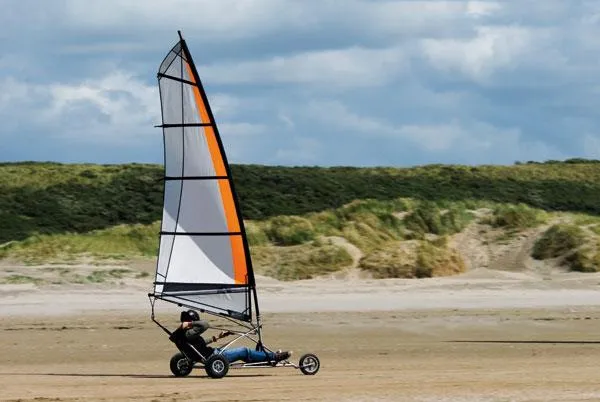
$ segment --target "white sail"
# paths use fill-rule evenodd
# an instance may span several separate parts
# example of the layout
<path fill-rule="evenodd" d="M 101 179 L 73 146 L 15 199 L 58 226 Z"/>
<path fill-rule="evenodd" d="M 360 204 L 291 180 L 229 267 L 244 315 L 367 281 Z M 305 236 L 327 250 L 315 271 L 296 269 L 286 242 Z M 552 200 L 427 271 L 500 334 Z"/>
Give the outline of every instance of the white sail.
<path fill-rule="evenodd" d="M 160 65 L 158 76 L 163 122 L 165 178 L 164 202 L 159 251 L 155 281 L 154 296 L 164 300 L 247 321 L 251 320 L 251 293 L 254 289 L 254 279 L 248 245 L 227 159 L 209 103 L 186 45 L 182 38 L 171 50 Z"/>

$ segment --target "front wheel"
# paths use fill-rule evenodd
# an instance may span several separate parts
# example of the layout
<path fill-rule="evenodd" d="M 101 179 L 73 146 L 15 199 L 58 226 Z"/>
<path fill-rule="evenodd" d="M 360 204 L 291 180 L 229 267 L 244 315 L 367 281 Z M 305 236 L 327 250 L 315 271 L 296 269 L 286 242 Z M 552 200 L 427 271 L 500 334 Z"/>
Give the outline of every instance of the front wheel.
<path fill-rule="evenodd" d="M 315 375 L 318 371 L 320 367 L 320 362 L 317 356 L 313 354 L 305 354 L 300 358 L 299 363 L 299 367 L 303 374 L 308 375 Z"/>
<path fill-rule="evenodd" d="M 177 353 L 171 358 L 170 363 L 170 368 L 173 374 L 177 377 L 184 377 L 190 374 L 193 368 L 193 363 L 182 353 Z"/>
<path fill-rule="evenodd" d="M 205 362 L 205 369 L 208 376 L 216 379 L 224 377 L 227 373 L 229 369 L 229 362 L 224 356 L 220 355 L 213 355 Z"/>

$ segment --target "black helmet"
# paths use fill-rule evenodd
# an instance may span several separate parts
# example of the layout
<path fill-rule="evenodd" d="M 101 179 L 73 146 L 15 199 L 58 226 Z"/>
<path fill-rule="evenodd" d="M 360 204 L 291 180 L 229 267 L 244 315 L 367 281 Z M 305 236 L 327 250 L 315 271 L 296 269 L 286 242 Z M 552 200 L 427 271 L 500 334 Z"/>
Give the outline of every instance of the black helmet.
<path fill-rule="evenodd" d="M 181 322 L 194 321 L 198 321 L 199 319 L 199 315 L 196 311 L 192 310 L 188 310 L 186 311 L 182 311 L 180 315 L 180 320 Z"/>

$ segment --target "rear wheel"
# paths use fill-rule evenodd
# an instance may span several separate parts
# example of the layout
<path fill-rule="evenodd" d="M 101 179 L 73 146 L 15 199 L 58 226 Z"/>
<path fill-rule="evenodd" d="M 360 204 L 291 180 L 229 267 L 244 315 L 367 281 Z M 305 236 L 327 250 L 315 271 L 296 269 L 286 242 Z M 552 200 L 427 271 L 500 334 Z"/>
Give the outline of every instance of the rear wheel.
<path fill-rule="evenodd" d="M 170 368 L 172 373 L 177 377 L 184 377 L 190 374 L 193 368 L 193 363 L 182 353 L 177 353 L 171 358 L 170 363 Z"/>
<path fill-rule="evenodd" d="M 320 362 L 317 356 L 313 354 L 305 354 L 300 358 L 299 363 L 300 369 L 304 375 L 315 375 L 318 371 L 320 367 Z"/>
<path fill-rule="evenodd" d="M 220 378 L 224 377 L 227 373 L 229 369 L 229 362 L 224 356 L 220 355 L 213 355 L 205 362 L 205 369 L 208 376 L 212 378 Z"/>

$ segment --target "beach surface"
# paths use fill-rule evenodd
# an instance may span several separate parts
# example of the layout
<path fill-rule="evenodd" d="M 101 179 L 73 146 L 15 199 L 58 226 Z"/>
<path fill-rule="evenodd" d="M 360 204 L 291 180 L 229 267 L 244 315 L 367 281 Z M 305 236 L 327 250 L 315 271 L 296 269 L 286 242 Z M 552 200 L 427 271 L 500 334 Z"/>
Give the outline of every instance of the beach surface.
<path fill-rule="evenodd" d="M 282 282 L 262 277 L 257 279 L 265 342 L 272 348 L 294 349 L 294 363 L 303 353 L 314 352 L 321 360 L 321 370 L 313 377 L 291 368 L 236 369 L 220 380 L 209 379 L 202 369 L 194 370 L 188 378 L 174 378 L 169 371 L 169 358 L 177 351 L 164 332 L 150 320 L 150 304 L 147 297 L 151 280 L 139 280 L 110 285 L 64 285 L 39 287 L 29 284 L 0 286 L 0 399 L 12 401 L 64 401 L 87 400 L 114 401 L 526 401 L 600 401 L 600 303 L 600 275 L 559 273 L 544 277 L 531 273 L 478 269 L 457 277 L 414 280 L 386 280 L 325 278 L 294 282 Z M 171 329 L 177 325 L 178 307 L 157 303 L 158 318 Z"/>

